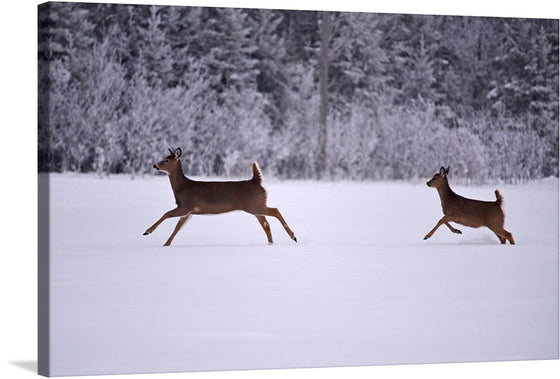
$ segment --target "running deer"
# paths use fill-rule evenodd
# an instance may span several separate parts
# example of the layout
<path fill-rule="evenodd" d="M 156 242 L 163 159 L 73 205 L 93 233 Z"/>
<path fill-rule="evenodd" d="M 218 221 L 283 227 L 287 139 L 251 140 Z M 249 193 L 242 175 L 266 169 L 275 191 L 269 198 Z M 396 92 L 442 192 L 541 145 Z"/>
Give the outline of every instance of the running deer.
<path fill-rule="evenodd" d="M 507 239 L 513 246 L 514 242 L 512 234 L 504 229 L 504 221 L 505 217 L 502 207 L 503 198 L 498 190 L 495 191 L 496 201 L 482 201 L 469 199 L 456 194 L 450 187 L 447 178 L 449 171 L 449 167 L 445 168 L 441 167 L 439 173 L 436 173 L 431 180 L 427 182 L 427 186 L 436 188 L 440 196 L 444 217 L 440 219 L 436 225 L 424 238 L 424 240 L 430 238 L 439 227 L 444 224 L 454 233 L 463 234 L 460 230 L 454 228 L 449 222 L 454 222 L 463 225 L 476 228 L 483 226 L 487 227 L 494 232 L 502 244 L 505 244 Z"/>
<path fill-rule="evenodd" d="M 165 219 L 172 217 L 179 217 L 176 227 L 164 246 L 169 246 L 176 235 L 191 215 L 212 214 L 218 214 L 238 210 L 244 211 L 255 216 L 266 234 L 269 243 L 273 243 L 270 225 L 264 216 L 271 216 L 278 219 L 290 237 L 296 242 L 298 241 L 277 208 L 271 208 L 266 205 L 267 193 L 262 184 L 262 174 L 257 164 L 253 162 L 253 176 L 250 180 L 240 181 L 211 182 L 197 181 L 188 178 L 184 175 L 180 160 L 182 152 L 180 147 L 174 151 L 169 149 L 170 154 L 161 161 L 153 165 L 156 170 L 165 172 L 169 177 L 177 206 L 176 208 L 165 213 L 156 223 L 146 230 L 145 235 L 152 233 Z"/>

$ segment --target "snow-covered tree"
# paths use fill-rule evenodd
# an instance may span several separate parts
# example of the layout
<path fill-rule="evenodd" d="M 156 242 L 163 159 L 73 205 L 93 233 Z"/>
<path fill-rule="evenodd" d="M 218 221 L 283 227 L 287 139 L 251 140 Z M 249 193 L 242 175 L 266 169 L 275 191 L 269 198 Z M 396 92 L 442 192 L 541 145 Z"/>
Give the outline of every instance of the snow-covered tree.
<path fill-rule="evenodd" d="M 173 80 L 173 64 L 171 51 L 171 47 L 167 41 L 167 36 L 162 25 L 160 13 L 160 8 L 155 6 L 150 6 L 150 11 L 149 16 L 145 21 L 145 25 L 138 25 L 140 38 L 138 43 L 139 55 L 137 63 L 138 65 L 138 70 L 152 87 L 161 86 L 168 86 Z"/>

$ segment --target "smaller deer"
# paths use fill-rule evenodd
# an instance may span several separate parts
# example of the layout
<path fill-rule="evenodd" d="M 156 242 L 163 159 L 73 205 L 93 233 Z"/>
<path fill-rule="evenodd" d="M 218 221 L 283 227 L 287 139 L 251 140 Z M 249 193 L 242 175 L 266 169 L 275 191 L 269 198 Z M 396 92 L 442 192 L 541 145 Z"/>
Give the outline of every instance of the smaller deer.
<path fill-rule="evenodd" d="M 270 226 L 265 217 L 269 215 L 278 219 L 290 237 L 297 243 L 296 237 L 285 221 L 277 208 L 271 208 L 266 205 L 267 193 L 262 184 L 262 174 L 257 164 L 253 163 L 253 176 L 250 180 L 240 181 L 206 182 L 192 180 L 184 176 L 180 160 L 182 152 L 180 147 L 174 151 L 169 149 L 170 154 L 161 161 L 153 165 L 156 170 L 165 172 L 169 177 L 177 206 L 176 208 L 165 213 L 156 223 L 146 230 L 145 235 L 152 233 L 165 219 L 172 217 L 180 217 L 176 227 L 164 246 L 169 246 L 175 236 L 192 214 L 219 214 L 236 210 L 244 211 L 255 216 L 265 232 L 269 243 L 273 243 Z"/>
<path fill-rule="evenodd" d="M 436 188 L 440 196 L 444 217 L 440 219 L 436 225 L 424 238 L 424 240 L 430 238 L 439 227 L 444 224 L 454 233 L 463 234 L 460 230 L 454 228 L 449 222 L 454 222 L 463 225 L 476 228 L 483 226 L 487 227 L 496 234 L 501 244 L 505 244 L 507 239 L 513 246 L 514 242 L 512 234 L 504 229 L 504 221 L 505 217 L 502 207 L 503 198 L 498 190 L 495 191 L 496 201 L 482 201 L 469 199 L 461 196 L 452 191 L 449 185 L 447 178 L 449 171 L 449 167 L 445 168 L 441 167 L 439 173 L 436 173 L 433 177 L 427 184 L 430 187 Z"/>

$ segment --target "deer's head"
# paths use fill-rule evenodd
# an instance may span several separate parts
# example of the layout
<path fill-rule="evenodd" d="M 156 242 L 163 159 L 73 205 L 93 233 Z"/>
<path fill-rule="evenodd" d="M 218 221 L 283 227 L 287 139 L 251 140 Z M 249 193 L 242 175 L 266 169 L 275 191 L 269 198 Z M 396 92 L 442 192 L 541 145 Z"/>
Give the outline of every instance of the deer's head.
<path fill-rule="evenodd" d="M 182 153 L 181 147 L 174 150 L 168 149 L 170 154 L 161 161 L 153 165 L 153 169 L 154 168 L 159 171 L 165 171 L 168 175 L 177 170 L 180 164 L 179 159 Z"/>
<path fill-rule="evenodd" d="M 437 188 L 441 186 L 446 179 L 447 175 L 448 175 L 450 166 L 449 165 L 446 169 L 442 166 L 439 171 L 439 172 L 434 175 L 433 178 L 426 183 L 429 187 L 433 187 Z"/>

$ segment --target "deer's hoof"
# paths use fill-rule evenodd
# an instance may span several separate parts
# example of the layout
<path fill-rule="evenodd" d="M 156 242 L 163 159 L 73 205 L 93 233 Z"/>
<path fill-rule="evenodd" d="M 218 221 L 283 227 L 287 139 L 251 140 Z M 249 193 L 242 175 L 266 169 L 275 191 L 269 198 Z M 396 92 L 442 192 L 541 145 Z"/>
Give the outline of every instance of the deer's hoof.
<path fill-rule="evenodd" d="M 422 239 L 425 240 L 426 240 L 430 237 L 426 236 Z"/>
<path fill-rule="evenodd" d="M 293 239 L 297 244 L 297 239 L 294 235 Z"/>
<path fill-rule="evenodd" d="M 459 234 L 462 234 L 461 230 L 457 230 L 458 235 Z"/>
<path fill-rule="evenodd" d="M 143 235 L 147 235 L 151 233 L 145 232 L 144 231 Z"/>

